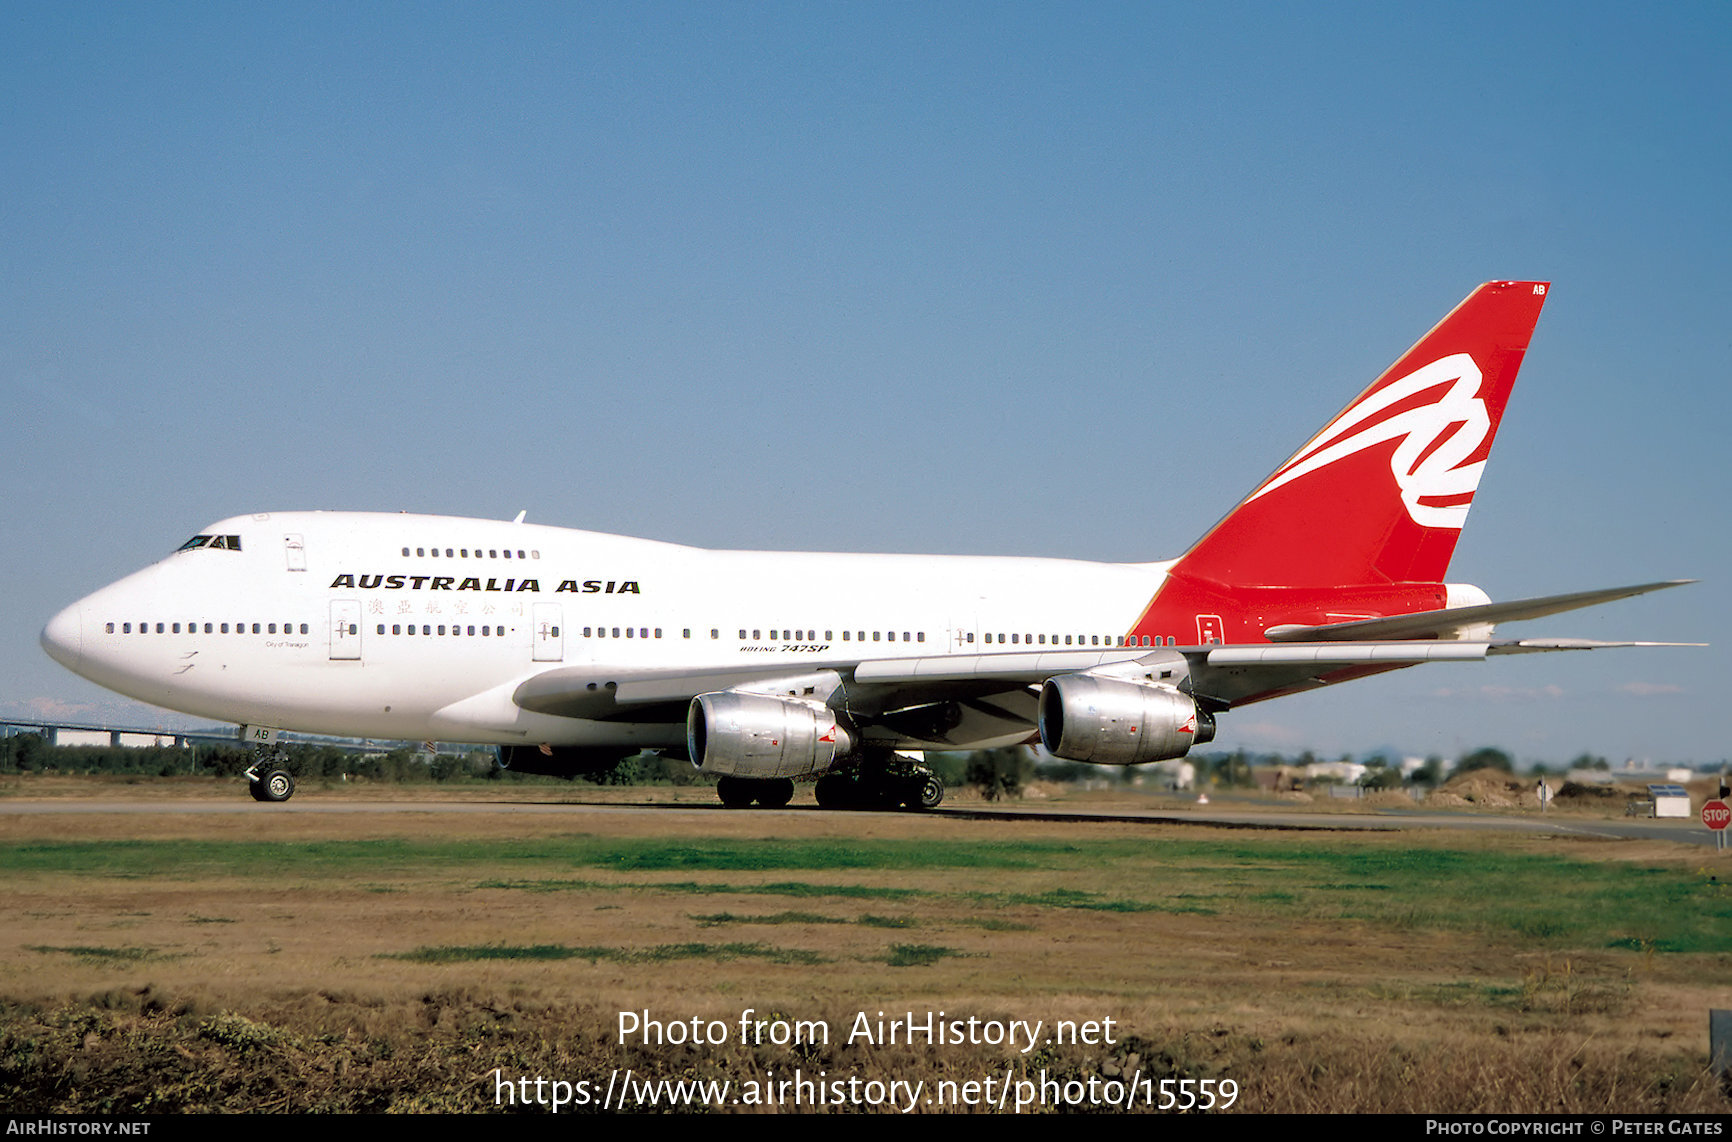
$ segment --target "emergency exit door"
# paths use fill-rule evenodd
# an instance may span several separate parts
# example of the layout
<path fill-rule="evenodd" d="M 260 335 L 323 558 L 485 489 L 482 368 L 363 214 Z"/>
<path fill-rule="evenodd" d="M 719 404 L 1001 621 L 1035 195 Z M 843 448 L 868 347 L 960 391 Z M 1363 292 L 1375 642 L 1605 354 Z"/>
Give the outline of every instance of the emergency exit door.
<path fill-rule="evenodd" d="M 361 603 L 357 600 L 331 602 L 330 615 L 330 659 L 335 660 L 359 660 L 361 656 Z"/>
<path fill-rule="evenodd" d="M 557 662 L 563 659 L 562 605 L 553 603 L 536 603 L 533 607 L 533 660 L 539 662 Z"/>

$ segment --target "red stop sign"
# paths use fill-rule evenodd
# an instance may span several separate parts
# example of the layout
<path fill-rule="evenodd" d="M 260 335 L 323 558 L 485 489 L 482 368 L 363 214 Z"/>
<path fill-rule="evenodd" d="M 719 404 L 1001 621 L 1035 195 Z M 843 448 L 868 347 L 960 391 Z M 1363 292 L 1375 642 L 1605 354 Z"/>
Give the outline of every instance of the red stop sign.
<path fill-rule="evenodd" d="M 1723 800 L 1711 800 L 1705 803 L 1701 811 L 1701 820 L 1710 830 L 1725 830 L 1732 821 L 1732 811 Z"/>

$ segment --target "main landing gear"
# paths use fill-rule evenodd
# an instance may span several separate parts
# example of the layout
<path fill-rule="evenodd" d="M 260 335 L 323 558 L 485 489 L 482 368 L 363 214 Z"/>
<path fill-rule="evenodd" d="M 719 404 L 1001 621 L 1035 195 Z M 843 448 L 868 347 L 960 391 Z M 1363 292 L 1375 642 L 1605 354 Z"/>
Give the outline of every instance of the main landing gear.
<path fill-rule="evenodd" d="M 817 801 L 822 808 L 923 811 L 937 807 L 943 800 L 945 790 L 942 780 L 925 764 L 888 750 L 870 750 L 857 753 L 838 768 L 819 778 L 814 788 Z M 758 779 L 724 775 L 717 782 L 718 797 L 727 808 L 782 808 L 792 800 L 795 784 L 789 779 Z"/>
<path fill-rule="evenodd" d="M 294 778 L 287 768 L 287 758 L 279 746 L 261 747 L 253 765 L 243 773 L 249 783 L 249 792 L 257 802 L 285 802 L 292 796 L 295 788 Z"/>
<path fill-rule="evenodd" d="M 819 806 L 827 808 L 885 810 L 903 808 L 914 811 L 931 810 L 942 802 L 945 790 L 942 780 L 925 764 L 887 750 L 864 751 L 853 765 L 831 771 L 816 782 L 815 793 Z"/>

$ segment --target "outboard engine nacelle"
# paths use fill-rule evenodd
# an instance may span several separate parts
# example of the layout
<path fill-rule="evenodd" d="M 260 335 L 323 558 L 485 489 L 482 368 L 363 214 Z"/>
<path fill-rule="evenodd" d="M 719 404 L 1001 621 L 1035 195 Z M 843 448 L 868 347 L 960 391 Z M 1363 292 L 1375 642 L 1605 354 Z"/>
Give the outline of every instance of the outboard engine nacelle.
<path fill-rule="evenodd" d="M 830 769 L 837 758 L 853 751 L 856 739 L 825 704 L 748 693 L 724 692 L 699 695 L 689 706 L 687 726 L 688 749 L 692 760 L 703 772 L 752 778 L 794 778 L 820 774 Z"/>
<path fill-rule="evenodd" d="M 1071 674 L 1052 677 L 1043 686 L 1039 706 L 1039 727 L 1042 743 L 1052 755 L 1068 760 L 1098 764 L 1129 765 L 1183 757 L 1193 746 L 1211 741 L 1216 733 L 1213 716 L 1199 708 L 1190 696 L 1170 686 L 1151 685 L 1086 674 Z"/>

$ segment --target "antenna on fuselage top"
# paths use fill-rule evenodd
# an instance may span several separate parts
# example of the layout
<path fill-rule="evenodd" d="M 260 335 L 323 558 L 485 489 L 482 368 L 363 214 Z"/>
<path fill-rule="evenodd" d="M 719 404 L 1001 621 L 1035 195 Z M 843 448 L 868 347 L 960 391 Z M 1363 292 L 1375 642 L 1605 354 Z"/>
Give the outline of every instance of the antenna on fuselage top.
<path fill-rule="evenodd" d="M 526 509 L 520 511 L 512 521 L 515 524 L 520 524 L 525 521 L 526 513 Z"/>

